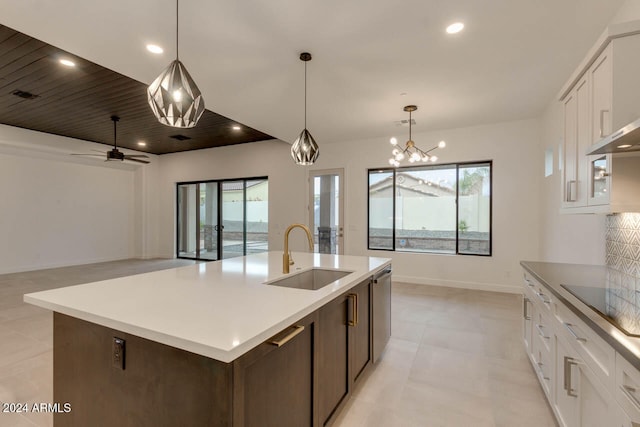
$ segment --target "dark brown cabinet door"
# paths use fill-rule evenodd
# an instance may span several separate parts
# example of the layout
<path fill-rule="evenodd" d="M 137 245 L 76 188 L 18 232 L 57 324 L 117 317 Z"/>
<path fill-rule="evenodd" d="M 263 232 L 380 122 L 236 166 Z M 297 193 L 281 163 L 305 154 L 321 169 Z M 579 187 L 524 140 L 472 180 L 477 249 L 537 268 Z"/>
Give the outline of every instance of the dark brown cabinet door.
<path fill-rule="evenodd" d="M 356 381 L 370 361 L 372 352 L 371 341 L 371 306 L 370 301 L 371 293 L 371 281 L 369 280 L 353 288 L 352 293 L 355 297 L 355 308 L 357 312 L 355 325 L 350 328 L 351 339 L 350 358 L 351 362 L 350 377 L 352 384 Z"/>
<path fill-rule="evenodd" d="M 234 368 L 235 397 L 234 410 L 234 426 L 257 427 L 301 427 L 313 425 L 313 373 L 315 322 L 309 317 L 283 331 L 236 361 Z"/>
<path fill-rule="evenodd" d="M 318 313 L 318 341 L 317 352 L 319 408 L 320 425 L 325 425 L 351 392 L 352 385 L 369 363 L 371 359 L 371 312 L 370 301 L 371 281 L 368 279 L 320 309 Z"/>
<path fill-rule="evenodd" d="M 349 344 L 347 320 L 347 314 L 349 299 L 345 296 L 341 296 L 320 309 L 318 313 L 318 351 L 317 355 L 318 375 L 318 408 L 320 420 L 320 425 L 324 425 L 329 419 L 348 394 L 349 388 L 348 367 L 349 363 Z"/>

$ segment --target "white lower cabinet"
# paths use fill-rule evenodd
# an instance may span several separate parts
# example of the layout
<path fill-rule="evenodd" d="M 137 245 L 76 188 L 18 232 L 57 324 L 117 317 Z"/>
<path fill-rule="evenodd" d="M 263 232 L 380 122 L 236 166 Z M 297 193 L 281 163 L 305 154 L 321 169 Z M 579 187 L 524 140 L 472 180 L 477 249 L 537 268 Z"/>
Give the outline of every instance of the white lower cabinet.
<path fill-rule="evenodd" d="M 636 369 L 626 360 L 618 354 L 616 354 L 616 382 L 614 394 L 618 403 L 622 407 L 619 416 L 621 425 L 628 427 L 640 427 L 640 372 Z"/>
<path fill-rule="evenodd" d="M 630 365 L 616 364 L 615 351 L 591 330 L 577 317 L 570 317 L 571 324 L 567 320 L 567 307 L 556 298 L 552 298 L 551 305 L 532 296 L 540 293 L 537 282 L 532 286 L 530 276 L 525 283 L 523 295 L 523 335 L 526 350 L 544 392 L 550 403 L 560 427 L 607 427 L 611 426 L 640 427 L 637 423 L 640 419 L 640 373 Z M 619 402 L 620 397 L 612 395 L 614 364 L 617 377 L 624 378 L 627 388 L 621 387 L 619 394 L 627 399 L 628 407 L 622 406 Z M 638 376 L 634 377 L 624 373 L 623 368 Z M 634 419 L 631 409 L 636 410 L 638 418 Z M 637 398 L 631 391 L 637 390 Z M 603 343 L 608 347 L 603 349 Z"/>
<path fill-rule="evenodd" d="M 569 361 L 573 361 L 573 354 L 563 340 L 555 336 L 556 360 L 554 384 L 555 389 L 554 400 L 552 406 L 556 415 L 560 427 L 579 426 L 577 406 L 578 404 L 576 392 L 569 383 L 570 376 L 573 372 L 572 367 L 568 366 Z"/>

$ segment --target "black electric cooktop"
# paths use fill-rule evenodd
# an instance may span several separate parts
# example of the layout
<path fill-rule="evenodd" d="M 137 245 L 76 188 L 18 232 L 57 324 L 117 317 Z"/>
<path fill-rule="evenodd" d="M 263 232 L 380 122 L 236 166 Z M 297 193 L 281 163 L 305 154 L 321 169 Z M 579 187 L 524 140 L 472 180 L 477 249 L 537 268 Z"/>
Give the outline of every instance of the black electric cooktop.
<path fill-rule="evenodd" d="M 640 337 L 640 294 L 633 289 L 594 287 L 566 285 L 560 285 L 620 330 L 629 336 Z"/>

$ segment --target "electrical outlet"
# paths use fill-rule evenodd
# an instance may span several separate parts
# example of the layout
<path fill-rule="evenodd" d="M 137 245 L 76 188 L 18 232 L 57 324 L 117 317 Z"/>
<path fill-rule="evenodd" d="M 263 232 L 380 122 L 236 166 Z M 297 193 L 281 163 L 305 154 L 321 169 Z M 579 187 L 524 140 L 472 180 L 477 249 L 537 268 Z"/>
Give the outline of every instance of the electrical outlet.
<path fill-rule="evenodd" d="M 113 337 L 112 354 L 112 361 L 113 367 L 123 370 L 125 369 L 125 346 L 126 342 L 124 339 Z"/>

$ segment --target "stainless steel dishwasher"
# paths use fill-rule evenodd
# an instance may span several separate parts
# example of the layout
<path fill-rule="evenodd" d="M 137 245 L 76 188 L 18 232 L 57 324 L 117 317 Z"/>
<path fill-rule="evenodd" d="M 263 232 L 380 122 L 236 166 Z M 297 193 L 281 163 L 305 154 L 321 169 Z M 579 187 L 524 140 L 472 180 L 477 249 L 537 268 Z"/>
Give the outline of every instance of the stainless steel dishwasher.
<path fill-rule="evenodd" d="M 391 265 L 374 276 L 373 281 L 373 323 L 372 327 L 373 331 L 373 364 L 378 361 L 391 335 Z"/>

